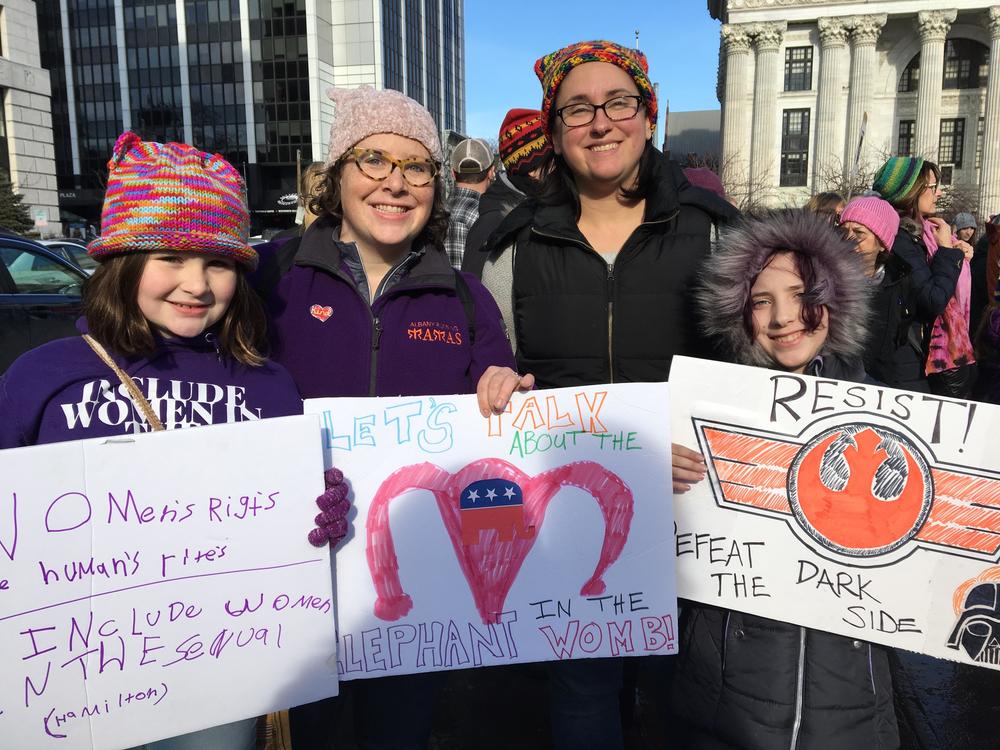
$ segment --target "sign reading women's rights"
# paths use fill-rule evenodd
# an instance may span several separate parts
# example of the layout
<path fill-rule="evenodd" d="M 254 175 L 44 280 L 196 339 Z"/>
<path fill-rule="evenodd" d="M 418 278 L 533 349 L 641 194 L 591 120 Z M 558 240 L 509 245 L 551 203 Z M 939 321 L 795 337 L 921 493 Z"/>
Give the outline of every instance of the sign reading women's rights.
<path fill-rule="evenodd" d="M 506 413 L 486 419 L 480 415 L 475 396 L 307 400 L 306 410 L 322 413 L 328 461 L 342 469 L 353 489 L 352 534 L 336 552 L 340 679 L 349 679 L 547 660 L 674 653 L 676 642 L 667 385 L 635 384 L 553 390 L 515 395 Z"/>
<path fill-rule="evenodd" d="M 320 431 L 313 415 L 255 422 L 0 451 L 0 713 L 0 746 L 12 748 L 125 748 L 336 694 L 335 635 L 329 552 L 311 547 L 306 537 L 316 511 L 314 500 L 323 489 Z"/>
<path fill-rule="evenodd" d="M 675 357 L 670 380 L 675 441 L 699 449 L 706 458 L 709 478 L 675 500 L 679 596 L 969 664 L 998 668 L 1000 657 L 1000 464 L 995 447 L 1000 408 L 887 388 Z"/>

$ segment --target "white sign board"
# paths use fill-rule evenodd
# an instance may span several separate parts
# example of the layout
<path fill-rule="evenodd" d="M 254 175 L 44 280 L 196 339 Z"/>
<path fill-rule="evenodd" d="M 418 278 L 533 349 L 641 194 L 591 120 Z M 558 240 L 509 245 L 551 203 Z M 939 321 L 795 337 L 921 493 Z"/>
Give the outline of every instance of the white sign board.
<path fill-rule="evenodd" d="M 997 668 L 1000 658 L 1000 455 L 996 450 L 1000 408 L 880 387 L 675 357 L 670 377 L 675 440 L 704 453 L 709 477 L 675 500 L 679 595 L 685 598 L 961 662 Z"/>
<path fill-rule="evenodd" d="M 307 400 L 306 411 L 321 412 L 329 462 L 342 469 L 352 486 L 356 515 L 352 520 L 353 534 L 336 553 L 340 676 L 345 679 L 560 659 L 674 653 L 676 642 L 667 385 L 635 384 L 541 391 L 514 395 L 507 413 L 487 419 L 479 414 L 475 396 Z"/>
<path fill-rule="evenodd" d="M 313 415 L 157 433 L 110 441 L 82 441 L 0 451 L 0 736 L 5 748 L 125 748 L 337 694 L 335 636 L 329 552 L 311 547 L 306 537 L 316 511 L 315 498 L 323 489 L 320 431 Z"/>

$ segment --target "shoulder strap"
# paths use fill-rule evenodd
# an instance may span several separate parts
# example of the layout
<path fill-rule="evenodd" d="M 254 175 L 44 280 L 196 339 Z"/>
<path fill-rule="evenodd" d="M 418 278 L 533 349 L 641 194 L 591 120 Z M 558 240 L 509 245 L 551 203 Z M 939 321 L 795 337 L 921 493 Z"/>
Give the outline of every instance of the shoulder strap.
<path fill-rule="evenodd" d="M 469 332 L 469 342 L 470 346 L 474 345 L 476 332 L 476 324 L 475 303 L 470 289 L 467 282 L 464 278 L 459 270 L 453 269 L 455 274 L 456 290 L 459 299 L 463 307 L 464 312 L 467 319 Z"/>
<path fill-rule="evenodd" d="M 165 428 L 147 400 L 131 378 L 117 365 L 100 343 L 87 334 L 83 334 L 83 339 L 104 363 L 113 370 L 127 390 L 133 402 L 142 412 L 148 423 L 154 431 L 163 431 Z"/>

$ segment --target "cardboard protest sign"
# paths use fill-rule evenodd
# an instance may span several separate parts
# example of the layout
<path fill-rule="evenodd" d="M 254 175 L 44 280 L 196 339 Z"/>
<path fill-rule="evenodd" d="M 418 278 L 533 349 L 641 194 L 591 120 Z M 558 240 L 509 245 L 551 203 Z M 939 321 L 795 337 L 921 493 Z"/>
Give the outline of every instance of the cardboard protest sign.
<path fill-rule="evenodd" d="M 841 382 L 764 369 L 675 357 L 670 380 L 675 441 L 701 450 L 708 464 L 708 479 L 676 499 L 678 590 L 682 597 L 965 663 L 997 668 L 1000 658 L 1000 459 L 995 447 L 1000 408 L 864 384 Z"/>
<path fill-rule="evenodd" d="M 357 515 L 352 519 L 353 534 L 336 553 L 340 678 L 350 679 L 545 660 L 670 653 L 676 650 L 667 385 L 634 384 L 552 390 L 515 395 L 506 413 L 487 419 L 480 415 L 475 396 L 309 400 L 305 410 L 321 413 L 329 459 L 351 482 Z"/>
<path fill-rule="evenodd" d="M 316 511 L 314 501 L 323 488 L 320 434 L 314 415 L 254 422 L 0 451 L 0 724 L 1 745 L 13 748 L 125 748 L 336 694 L 335 634 L 329 551 L 313 548 L 305 539 Z"/>

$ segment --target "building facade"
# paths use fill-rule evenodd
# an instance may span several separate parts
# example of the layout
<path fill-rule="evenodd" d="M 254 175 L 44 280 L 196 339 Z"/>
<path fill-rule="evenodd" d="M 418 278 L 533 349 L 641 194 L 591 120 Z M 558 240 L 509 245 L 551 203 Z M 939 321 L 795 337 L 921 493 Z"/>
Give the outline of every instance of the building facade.
<path fill-rule="evenodd" d="M 718 94 L 723 108 L 722 142 L 724 178 L 734 194 L 758 193 L 771 204 L 800 204 L 811 193 L 850 185 L 859 186 L 890 155 L 919 155 L 942 166 L 942 182 L 976 196 L 982 217 L 1000 212 L 1000 76 L 990 76 L 990 60 L 1000 59 L 1000 5 L 970 0 L 710 0 L 710 13 L 722 22 Z"/>
<path fill-rule="evenodd" d="M 108 157 L 118 134 L 130 128 L 146 139 L 184 141 L 206 151 L 221 153 L 246 176 L 251 211 L 259 216 L 295 212 L 296 164 L 325 159 L 333 108 L 325 93 L 327 87 L 368 85 L 402 90 L 428 107 L 442 131 L 464 129 L 464 0 L 37 0 L 42 64 L 51 72 L 57 182 L 61 207 L 96 223 L 100 211 Z"/>
<path fill-rule="evenodd" d="M 11 183 L 15 192 L 23 196 L 22 204 L 28 208 L 39 232 L 44 236 L 55 234 L 59 229 L 59 210 L 57 202 L 49 73 L 42 67 L 37 34 L 35 3 L 28 0 L 6 0 L 0 10 L 0 119 L 0 180 Z"/>

